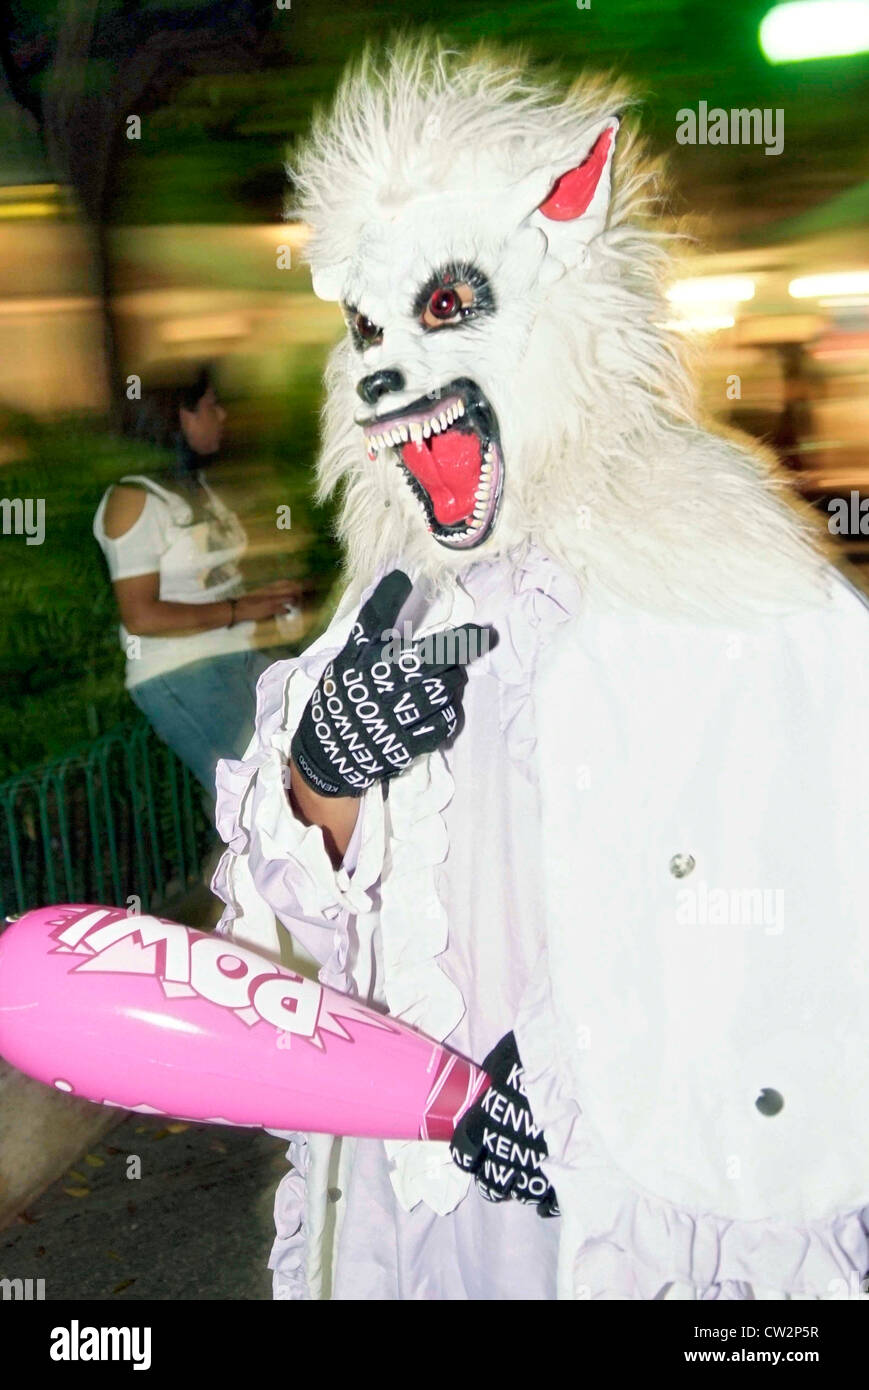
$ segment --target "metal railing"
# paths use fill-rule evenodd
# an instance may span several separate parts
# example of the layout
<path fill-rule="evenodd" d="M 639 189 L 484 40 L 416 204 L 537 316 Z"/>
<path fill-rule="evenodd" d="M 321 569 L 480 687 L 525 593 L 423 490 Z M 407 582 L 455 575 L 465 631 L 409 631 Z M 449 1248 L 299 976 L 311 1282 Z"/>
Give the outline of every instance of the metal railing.
<path fill-rule="evenodd" d="M 206 813 L 202 789 L 188 769 L 143 720 L 121 725 L 94 741 L 74 748 L 62 757 L 23 772 L 0 785 L 0 917 L 59 902 L 94 902 L 123 907 L 135 896 L 137 910 L 152 911 L 184 893 L 200 880 L 203 862 L 216 841 L 213 825 Z"/>

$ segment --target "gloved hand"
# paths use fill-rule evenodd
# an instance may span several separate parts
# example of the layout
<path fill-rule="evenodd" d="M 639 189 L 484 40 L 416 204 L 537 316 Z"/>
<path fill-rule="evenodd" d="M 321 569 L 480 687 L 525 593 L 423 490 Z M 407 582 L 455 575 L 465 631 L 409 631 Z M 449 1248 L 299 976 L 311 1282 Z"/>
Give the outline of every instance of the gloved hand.
<path fill-rule="evenodd" d="M 305 779 L 319 795 L 338 797 L 360 797 L 375 781 L 390 779 L 404 770 L 416 756 L 433 751 L 456 731 L 466 673 L 458 657 L 479 654 L 485 649 L 484 630 L 471 623 L 415 642 L 396 653 L 397 640 L 388 636 L 412 588 L 410 579 L 398 569 L 383 577 L 359 614 L 346 645 L 324 671 L 291 741 L 291 756 Z M 430 652 L 444 660 L 429 660 Z"/>
<path fill-rule="evenodd" d="M 483 1197 L 495 1203 L 514 1198 L 524 1203 L 535 1205 L 540 1217 L 560 1216 L 555 1192 L 542 1170 L 542 1163 L 549 1154 L 540 1129 L 534 1124 L 523 1081 L 524 1073 L 514 1035 L 510 1031 L 493 1049 L 482 1064 L 492 1083 L 481 1099 L 462 1115 L 451 1142 L 451 1153 L 458 1166 L 474 1175 L 477 1187 Z"/>

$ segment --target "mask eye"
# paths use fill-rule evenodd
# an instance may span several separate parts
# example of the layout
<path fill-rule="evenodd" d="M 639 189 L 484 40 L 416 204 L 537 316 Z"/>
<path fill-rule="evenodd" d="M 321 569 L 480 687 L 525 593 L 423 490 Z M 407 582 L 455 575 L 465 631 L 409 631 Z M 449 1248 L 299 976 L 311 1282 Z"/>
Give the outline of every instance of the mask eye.
<path fill-rule="evenodd" d="M 362 314 L 357 314 L 354 320 L 355 329 L 364 342 L 371 343 L 381 336 L 382 330 L 368 318 Z"/>
<path fill-rule="evenodd" d="M 421 312 L 420 320 L 424 327 L 434 329 L 447 324 L 459 323 L 472 312 L 475 300 L 475 292 L 471 285 L 465 282 L 440 284 L 431 292 Z"/>
<path fill-rule="evenodd" d="M 354 306 L 344 305 L 344 312 L 355 346 L 359 349 L 378 343 L 382 341 L 383 329 L 359 311 Z"/>
<path fill-rule="evenodd" d="M 496 306 L 493 292 L 488 278 L 474 262 L 464 259 L 458 259 L 443 264 L 432 272 L 417 292 L 412 303 L 412 312 L 419 324 L 428 331 L 470 323 L 493 313 Z"/>

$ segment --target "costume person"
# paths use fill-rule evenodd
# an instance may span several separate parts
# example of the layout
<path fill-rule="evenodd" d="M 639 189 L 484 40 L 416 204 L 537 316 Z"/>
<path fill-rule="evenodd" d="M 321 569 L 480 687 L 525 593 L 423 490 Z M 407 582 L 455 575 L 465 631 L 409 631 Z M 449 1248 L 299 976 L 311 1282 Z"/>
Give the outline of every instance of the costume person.
<path fill-rule="evenodd" d="M 218 826 L 228 846 L 213 883 L 226 905 L 219 931 L 275 955 L 281 926 L 319 966 L 322 981 L 373 1002 L 491 1069 L 496 1089 L 467 1116 L 455 1146 L 291 1136 L 291 1169 L 277 1192 L 276 1297 L 358 1299 L 834 1297 L 857 1286 L 869 1266 L 869 1046 L 865 1004 L 869 975 L 866 710 L 869 706 L 868 626 L 863 601 L 822 559 L 753 443 L 702 428 L 661 292 L 668 265 L 660 234 L 645 221 L 654 184 L 620 118 L 622 94 L 584 79 L 568 91 L 538 83 L 501 58 L 445 56 L 427 47 L 361 63 L 317 125 L 293 172 L 317 295 L 340 302 L 350 331 L 329 358 L 320 493 L 342 486 L 348 588 L 329 629 L 300 659 L 276 664 L 259 680 L 256 734 L 243 760 L 220 764 Z M 337 869 L 318 822 L 306 824 L 288 795 L 298 778 L 321 798 L 356 798 L 359 813 Z"/>

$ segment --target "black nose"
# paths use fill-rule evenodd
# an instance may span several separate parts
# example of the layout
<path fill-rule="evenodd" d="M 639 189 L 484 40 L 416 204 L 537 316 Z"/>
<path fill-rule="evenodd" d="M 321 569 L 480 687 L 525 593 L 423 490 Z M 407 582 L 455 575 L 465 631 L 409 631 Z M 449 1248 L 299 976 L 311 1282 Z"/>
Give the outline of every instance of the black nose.
<path fill-rule="evenodd" d="M 405 379 L 400 371 L 392 369 L 383 369 L 370 374 L 363 378 L 357 385 L 357 393 L 366 404 L 374 406 L 380 397 L 390 392 L 399 391 L 405 387 Z"/>

